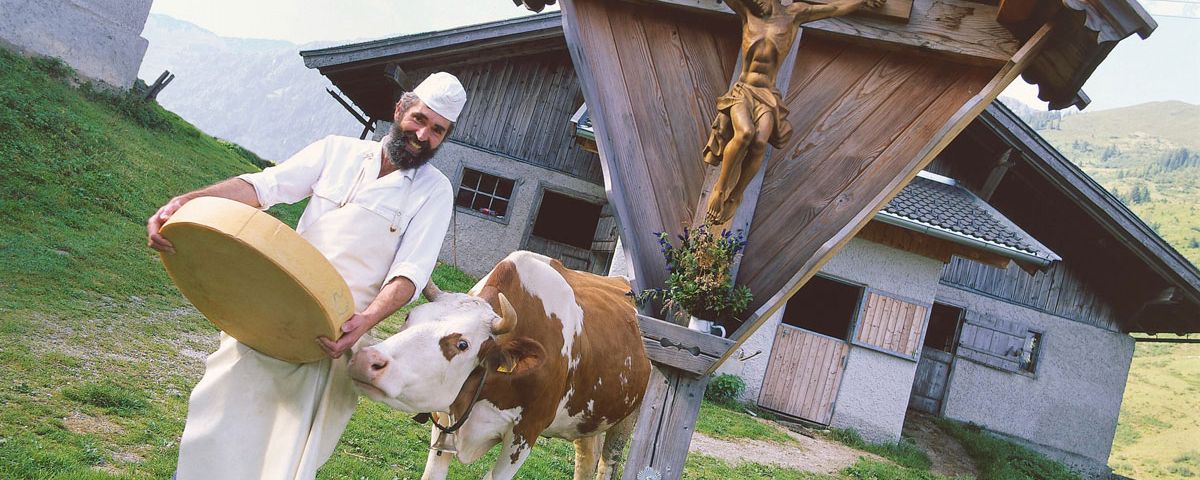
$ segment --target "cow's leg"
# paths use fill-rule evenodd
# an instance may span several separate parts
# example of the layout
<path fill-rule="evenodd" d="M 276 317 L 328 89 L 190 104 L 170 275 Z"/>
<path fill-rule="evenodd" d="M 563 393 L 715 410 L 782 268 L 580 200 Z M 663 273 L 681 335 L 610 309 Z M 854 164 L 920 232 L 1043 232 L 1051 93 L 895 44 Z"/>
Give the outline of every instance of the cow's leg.
<path fill-rule="evenodd" d="M 483 479 L 488 480 L 511 480 L 528 457 L 536 437 L 529 441 L 517 436 L 510 430 L 504 435 L 500 454 L 491 470 Z"/>
<path fill-rule="evenodd" d="M 598 460 L 597 456 L 600 436 L 595 435 L 577 439 L 573 441 L 575 448 L 574 480 L 591 480 L 595 474 Z"/>
<path fill-rule="evenodd" d="M 626 446 L 635 426 L 637 418 L 637 409 L 607 430 L 604 435 L 604 440 L 600 455 L 599 467 L 596 478 L 600 480 L 608 480 L 620 478 L 620 469 L 624 462 L 622 457 Z"/>
<path fill-rule="evenodd" d="M 439 455 L 431 449 L 428 454 L 427 461 L 421 480 L 445 480 L 448 474 L 448 470 L 451 463 L 452 454 L 446 453 Z M 431 445 L 437 438 L 440 433 L 436 427 L 431 427 Z"/>

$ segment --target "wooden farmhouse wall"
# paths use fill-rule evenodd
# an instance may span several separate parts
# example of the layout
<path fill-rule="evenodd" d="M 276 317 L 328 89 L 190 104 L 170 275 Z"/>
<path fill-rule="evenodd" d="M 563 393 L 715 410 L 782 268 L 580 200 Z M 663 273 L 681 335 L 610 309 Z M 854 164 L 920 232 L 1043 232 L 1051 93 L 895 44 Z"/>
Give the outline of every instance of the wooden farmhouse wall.
<path fill-rule="evenodd" d="M 1046 270 L 1031 275 L 1015 266 L 1003 269 L 955 257 L 950 263 L 944 266 L 941 281 L 946 284 L 996 297 L 1021 305 L 1114 332 L 1122 332 L 1115 308 L 1106 298 L 1090 287 L 1072 265 L 1059 261 Z"/>
<path fill-rule="evenodd" d="M 1116 250 L 1117 245 L 1102 239 L 1110 234 L 1088 219 L 1088 214 L 1072 200 L 1059 193 L 1032 171 L 1024 159 L 1011 168 L 988 201 L 1005 215 L 1064 258 L 1047 269 L 1030 274 L 1014 266 L 1005 269 L 956 258 L 943 267 L 942 283 L 988 295 L 1110 331 L 1123 332 L 1122 319 L 1128 319 L 1142 303 L 1157 294 L 1159 281 L 1126 253 Z M 929 171 L 954 178 L 966 188 L 979 192 L 1004 149 L 982 125 L 972 124 L 956 142 L 927 167 Z M 1013 153 L 1013 159 L 1018 161 L 1021 153 Z"/>
<path fill-rule="evenodd" d="M 597 184 L 603 184 L 602 172 L 597 155 L 582 148 L 574 142 L 574 125 L 568 120 L 584 101 L 574 68 L 566 50 L 527 56 L 509 57 L 488 62 L 462 65 L 447 69 L 462 80 L 469 99 L 451 136 L 453 140 L 516 158 L 522 161 L 575 176 Z M 437 66 L 414 71 L 408 77 L 422 80 Z"/>
<path fill-rule="evenodd" d="M 990 82 L 998 70 L 854 44 L 816 35 L 804 35 L 785 100 L 795 132 L 789 145 L 770 156 L 739 277 L 756 295 L 749 311 L 756 311 L 793 280 L 796 272 L 815 271 L 814 265 L 837 246 L 827 244 L 831 230 L 858 229 L 864 208 L 883 201 L 904 184 L 897 172 L 914 171 L 935 135 Z M 625 241 L 634 265 L 663 265 L 652 233 L 660 231 L 678 232 L 692 220 L 705 176 L 700 154 L 714 111 L 714 99 L 729 87 L 740 38 L 736 22 L 721 22 L 679 11 L 655 12 L 648 6 L 595 1 L 571 1 L 563 9 L 580 23 L 576 32 L 568 21 L 568 44 L 586 50 L 589 73 L 623 72 L 620 82 L 581 79 L 595 98 L 589 98 L 603 161 L 608 165 L 613 194 L 628 199 L 629 205 L 617 205 Z M 644 268 L 636 273 L 640 288 L 660 286 L 666 274 L 663 268 Z"/>

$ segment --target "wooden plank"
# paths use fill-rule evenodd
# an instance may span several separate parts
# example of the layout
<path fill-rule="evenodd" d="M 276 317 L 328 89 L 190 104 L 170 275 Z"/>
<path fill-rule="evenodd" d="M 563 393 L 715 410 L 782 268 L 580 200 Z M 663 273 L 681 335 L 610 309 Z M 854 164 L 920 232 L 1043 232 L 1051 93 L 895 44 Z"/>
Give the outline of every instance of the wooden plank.
<path fill-rule="evenodd" d="M 707 376 L 691 376 L 669 368 L 655 366 L 652 370 L 651 377 L 636 424 L 626 466 L 622 480 L 637 480 L 642 467 L 649 467 L 659 472 L 662 479 L 680 479 L 683 462 L 686 456 L 694 426 L 708 380 Z"/>
<path fill-rule="evenodd" d="M 800 259 L 783 253 L 814 248 L 804 244 L 817 239 L 820 224 L 839 225 L 838 220 L 821 216 L 830 206 L 845 203 L 847 189 L 872 175 L 867 169 L 877 169 L 897 157 L 884 155 L 892 139 L 936 98 L 938 87 L 953 80 L 936 69 L 920 71 L 924 64 L 910 59 L 885 58 L 860 79 L 851 79 L 852 86 L 823 117 L 821 123 L 796 141 L 784 166 L 769 171 L 766 183 L 771 187 L 772 197 L 763 200 L 763 208 L 770 211 L 787 208 L 788 216 L 767 216 L 757 219 L 750 238 L 755 250 L 747 252 L 745 280 L 753 291 L 760 291 L 766 286 L 784 283 Z M 769 259 L 783 255 L 786 268 L 768 267 Z M 799 235 L 783 235 L 784 230 L 794 231 L 796 225 L 803 225 Z M 921 93 L 894 94 L 902 90 L 922 88 Z M 793 188 L 798 181 L 812 187 L 801 189 Z"/>
<path fill-rule="evenodd" d="M 903 306 L 894 300 L 889 298 L 884 298 L 884 309 L 886 319 L 884 323 L 883 334 L 879 340 L 884 349 L 896 351 L 895 340 L 895 333 L 899 320 L 902 315 Z"/>
<path fill-rule="evenodd" d="M 825 346 L 823 339 L 809 335 L 803 359 L 796 367 L 803 370 L 804 374 L 797 390 L 793 392 L 793 396 L 789 406 L 791 410 L 800 413 L 803 418 L 812 418 L 812 412 L 810 408 L 814 398 L 817 394 L 817 382 L 824 358 Z"/>
<path fill-rule="evenodd" d="M 665 337 L 676 343 L 682 343 L 689 346 L 695 346 L 699 348 L 701 354 L 718 357 L 726 352 L 733 344 L 732 340 L 709 334 L 692 330 L 682 326 L 651 317 L 638 315 L 639 327 L 643 336 L 657 341 Z"/>
<path fill-rule="evenodd" d="M 686 54 L 677 28 L 668 17 L 655 16 L 643 18 L 641 22 L 646 42 L 654 48 L 646 46 L 663 105 L 663 130 L 665 134 L 649 140 L 665 144 L 666 148 L 682 159 L 692 159 L 671 165 L 688 171 L 682 177 L 693 178 L 704 176 L 703 162 L 699 161 L 705 134 L 705 127 L 694 90 L 691 86 L 697 83 L 692 70 L 702 63 L 693 59 L 712 58 L 707 56 L 692 57 Z M 692 183 L 679 183 L 676 187 L 681 189 L 677 196 L 684 199 L 700 198 L 700 185 Z"/>
<path fill-rule="evenodd" d="M 643 342 L 648 356 L 655 363 L 669 366 L 686 372 L 699 373 L 707 372 L 715 363 L 718 357 L 703 355 L 693 355 L 686 350 L 663 346 L 660 341 L 643 337 Z"/>
<path fill-rule="evenodd" d="M 823 410 L 821 419 L 827 425 L 830 423 L 835 402 L 840 388 L 840 384 L 846 363 L 846 356 L 848 355 L 849 345 L 845 344 L 838 345 L 838 356 L 835 360 L 830 375 L 833 382 L 828 389 L 828 399 Z"/>
<path fill-rule="evenodd" d="M 814 387 L 814 394 L 809 409 L 812 413 L 812 418 L 819 419 L 823 418 L 823 413 L 822 404 L 827 392 L 831 385 L 828 376 L 831 366 L 837 361 L 837 353 L 840 342 L 836 342 L 825 338 L 822 347 L 822 357 L 818 364 L 819 368 L 815 372 L 817 376 Z"/>
<path fill-rule="evenodd" d="M 621 65 L 609 23 L 606 5 L 596 0 L 562 0 L 564 32 L 585 99 L 589 106 L 604 174 L 607 193 L 620 221 L 623 244 L 632 261 L 633 288 L 638 291 L 660 285 L 663 277 L 660 272 L 663 261 L 654 257 L 658 252 L 635 239 L 661 229 L 662 225 L 655 225 L 650 219 L 658 218 L 657 202 L 640 202 L 635 213 L 625 199 L 639 199 L 656 198 L 649 184 L 630 180 L 649 177 L 640 143 L 636 139 L 641 136 L 633 119 L 632 110 L 624 80 L 609 74 Z M 605 75 L 601 82 L 597 75 Z"/>
<path fill-rule="evenodd" d="M 768 366 L 768 371 L 764 379 L 763 392 L 760 396 L 760 405 L 779 410 L 779 402 L 781 397 L 782 381 L 782 372 L 787 370 L 784 366 L 787 358 L 786 352 L 789 345 L 788 340 L 789 334 L 782 324 L 777 327 L 776 338 L 771 351 L 771 359 Z"/>
<path fill-rule="evenodd" d="M 880 297 L 875 296 L 874 315 L 872 322 L 872 327 L 871 334 L 868 338 L 868 343 L 873 344 L 878 343 L 884 334 L 885 324 L 887 319 L 886 310 L 886 305 Z"/>
<path fill-rule="evenodd" d="M 804 386 L 810 370 L 804 366 L 810 365 L 809 357 L 812 351 L 811 349 L 814 338 L 798 329 L 789 334 L 793 337 L 789 347 L 788 363 L 792 370 L 784 372 L 784 382 L 782 391 L 784 395 L 781 404 L 787 412 L 795 411 L 794 403 L 796 397 L 802 395 L 805 391 Z"/>
<path fill-rule="evenodd" d="M 667 399 L 670 388 L 670 382 L 663 370 L 656 367 L 651 369 L 651 374 L 634 429 L 631 438 L 635 439 L 651 438 L 656 440 L 659 425 L 658 421 L 667 405 Z M 648 465 L 654 453 L 653 442 L 650 442 L 650 448 L 630 449 L 626 460 L 629 465 Z M 628 480 L 636 480 L 636 471 L 631 477 L 631 469 L 626 468 L 622 478 Z"/>
<path fill-rule="evenodd" d="M 817 21 L 806 25 L 804 29 L 822 35 L 827 35 L 899 49 L 909 52 L 925 52 L 934 54 L 949 60 L 975 65 L 997 66 L 1012 58 L 1020 45 L 1019 39 L 995 20 L 998 10 L 996 6 L 962 0 L 913 0 L 908 22 L 902 25 L 887 19 L 872 18 L 861 15 Z M 636 0 L 637 2 L 672 6 L 717 16 L 725 16 L 734 21 L 732 10 L 717 0 Z"/>
<path fill-rule="evenodd" d="M 771 351 L 768 354 L 768 364 L 760 390 L 758 405 L 765 405 L 772 404 L 775 397 L 774 391 L 776 379 L 780 368 L 780 359 L 782 355 L 783 337 L 783 330 L 782 325 L 777 326 Z"/>
<path fill-rule="evenodd" d="M 870 8 L 865 6 L 853 14 L 856 16 L 880 18 L 902 23 L 906 23 L 910 19 L 913 4 L 912 0 L 890 0 L 879 8 Z M 827 4 L 830 0 L 811 0 L 806 3 L 820 4 Z"/>
<path fill-rule="evenodd" d="M 692 376 L 684 374 L 679 374 L 679 380 L 671 397 L 670 409 L 665 411 L 661 418 L 665 419 L 656 447 L 655 457 L 650 466 L 661 472 L 663 480 L 681 478 L 684 463 L 689 451 L 690 443 L 706 387 L 711 377 L 705 376 Z"/>
<path fill-rule="evenodd" d="M 1000 0 L 996 20 L 1001 23 L 1015 23 L 1027 20 L 1033 12 L 1037 4 L 1037 0 Z"/>
<path fill-rule="evenodd" d="M 677 233 L 689 219 L 681 215 L 679 210 L 687 208 L 691 203 L 681 203 L 680 199 L 685 198 L 684 182 L 676 180 L 682 177 L 676 167 L 678 151 L 669 136 L 669 120 L 659 84 L 659 79 L 653 72 L 650 49 L 638 18 L 632 15 L 610 15 L 609 19 L 617 50 L 620 54 L 620 72 L 624 77 L 630 103 L 637 106 L 631 112 L 639 133 L 638 138 L 645 156 L 648 177 L 641 180 L 655 186 L 654 197 L 659 206 L 657 224 L 662 227 L 652 231 L 664 230 Z M 651 232 L 640 232 L 647 237 Z M 609 11 L 614 13 L 619 9 L 613 9 Z"/>

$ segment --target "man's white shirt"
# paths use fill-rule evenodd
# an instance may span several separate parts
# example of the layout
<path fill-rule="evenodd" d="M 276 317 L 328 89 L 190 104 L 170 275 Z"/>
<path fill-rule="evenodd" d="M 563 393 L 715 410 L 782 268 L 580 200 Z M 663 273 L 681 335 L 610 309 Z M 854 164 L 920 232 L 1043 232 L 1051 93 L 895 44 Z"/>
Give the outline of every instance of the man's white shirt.
<path fill-rule="evenodd" d="M 410 301 L 416 299 L 430 278 L 451 219 L 453 190 L 445 175 L 428 163 L 414 170 L 398 170 L 379 178 L 382 143 L 331 135 L 308 146 L 284 162 L 257 173 L 238 176 L 254 186 L 262 209 L 281 203 L 294 203 L 307 197 L 311 198 L 295 229 L 328 258 L 346 281 L 354 297 L 357 312 L 364 310 L 376 296 L 383 284 L 400 275 L 408 279 L 417 287 Z"/>

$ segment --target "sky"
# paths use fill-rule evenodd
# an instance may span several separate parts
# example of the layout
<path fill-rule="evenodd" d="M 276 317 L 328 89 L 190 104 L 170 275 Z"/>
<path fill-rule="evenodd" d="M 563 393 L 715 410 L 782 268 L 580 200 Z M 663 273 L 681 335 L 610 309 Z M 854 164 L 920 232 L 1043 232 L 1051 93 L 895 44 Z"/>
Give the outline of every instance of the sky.
<path fill-rule="evenodd" d="M 294 43 L 347 43 L 457 27 L 532 14 L 507 0 L 255 0 L 155 0 L 150 11 L 193 23 L 220 36 L 284 40 Z M 1135 35 L 1121 42 L 1090 78 L 1083 89 L 1094 100 L 1087 110 L 1093 111 L 1164 100 L 1178 100 L 1200 105 L 1200 21 L 1192 11 L 1200 9 L 1200 0 L 1144 0 L 1143 4 L 1155 15 L 1160 27 L 1145 41 Z M 1037 108 L 1047 108 L 1037 97 L 1035 88 L 1018 80 L 1003 93 Z"/>

